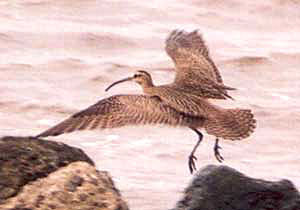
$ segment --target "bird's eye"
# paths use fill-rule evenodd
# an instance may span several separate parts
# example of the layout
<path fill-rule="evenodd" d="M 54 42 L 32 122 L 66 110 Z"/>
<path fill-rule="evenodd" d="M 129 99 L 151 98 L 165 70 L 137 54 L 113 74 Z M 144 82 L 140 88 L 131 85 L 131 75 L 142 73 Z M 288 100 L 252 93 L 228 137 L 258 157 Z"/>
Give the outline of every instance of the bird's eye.
<path fill-rule="evenodd" d="M 135 75 L 132 77 L 136 78 L 140 75 L 137 74 L 133 74 Z"/>

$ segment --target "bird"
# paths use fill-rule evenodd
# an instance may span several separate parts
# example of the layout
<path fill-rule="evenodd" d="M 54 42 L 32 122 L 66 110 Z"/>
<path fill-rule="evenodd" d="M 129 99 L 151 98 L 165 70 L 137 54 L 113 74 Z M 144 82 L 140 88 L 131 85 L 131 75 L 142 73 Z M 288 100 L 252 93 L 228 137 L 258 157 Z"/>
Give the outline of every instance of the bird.
<path fill-rule="evenodd" d="M 133 81 L 140 85 L 143 90 L 143 94 L 124 94 L 114 95 L 103 99 L 85 109 L 74 114 L 70 117 L 60 123 L 41 133 L 36 136 L 37 138 L 50 136 L 54 136 L 79 130 L 115 128 L 130 125 L 161 124 L 172 126 L 188 127 L 198 135 L 198 140 L 196 144 L 193 148 L 188 158 L 188 167 L 191 174 L 197 169 L 195 161 L 197 160 L 195 153 L 203 138 L 203 133 L 198 129 L 204 129 L 206 133 L 216 137 L 214 148 L 214 155 L 219 162 L 225 160 L 220 153 L 219 138 L 226 140 L 240 140 L 248 137 L 254 132 L 256 125 L 256 121 L 252 112 L 250 109 L 229 108 L 223 108 L 212 103 L 209 99 L 233 99 L 227 92 L 235 89 L 224 84 L 220 73 L 216 66 L 210 57 L 207 47 L 201 35 L 197 30 L 190 32 L 179 30 L 173 30 L 166 39 L 165 44 L 165 50 L 174 63 L 176 75 L 172 83 L 158 86 L 154 85 L 151 75 L 147 71 L 139 70 L 132 76 L 117 81 L 108 86 L 105 90 L 106 92 L 116 85 L 128 81 Z"/>

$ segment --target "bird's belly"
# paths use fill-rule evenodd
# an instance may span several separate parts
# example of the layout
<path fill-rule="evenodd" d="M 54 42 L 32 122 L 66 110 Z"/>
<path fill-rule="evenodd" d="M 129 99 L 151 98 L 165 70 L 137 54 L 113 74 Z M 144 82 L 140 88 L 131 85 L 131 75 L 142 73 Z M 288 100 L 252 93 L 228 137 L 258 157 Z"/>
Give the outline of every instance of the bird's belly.
<path fill-rule="evenodd" d="M 205 118 L 201 117 L 193 116 L 187 116 L 183 118 L 183 122 L 182 124 L 187 127 L 199 128 L 203 127 L 205 122 Z"/>

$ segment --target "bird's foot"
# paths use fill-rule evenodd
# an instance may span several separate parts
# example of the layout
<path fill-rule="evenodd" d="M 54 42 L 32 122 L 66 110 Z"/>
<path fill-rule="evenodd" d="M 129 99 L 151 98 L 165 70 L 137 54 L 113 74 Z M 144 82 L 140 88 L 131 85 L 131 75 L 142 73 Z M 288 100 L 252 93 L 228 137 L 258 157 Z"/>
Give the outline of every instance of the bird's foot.
<path fill-rule="evenodd" d="M 192 172 L 197 170 L 195 162 L 196 159 L 197 161 L 197 157 L 196 157 L 192 154 L 190 154 L 188 162 L 189 169 L 191 174 L 192 174 L 194 173 Z"/>
<path fill-rule="evenodd" d="M 224 159 L 221 154 L 220 155 L 219 149 L 223 149 L 216 143 L 214 147 L 214 154 L 217 160 L 221 163 L 223 160 L 224 162 Z"/>

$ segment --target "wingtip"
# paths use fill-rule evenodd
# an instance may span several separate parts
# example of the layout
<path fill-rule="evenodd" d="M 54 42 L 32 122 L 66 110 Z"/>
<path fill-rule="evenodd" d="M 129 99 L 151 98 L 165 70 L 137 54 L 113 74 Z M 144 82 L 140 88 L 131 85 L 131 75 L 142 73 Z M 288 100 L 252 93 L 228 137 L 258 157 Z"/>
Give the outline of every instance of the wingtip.
<path fill-rule="evenodd" d="M 229 95 L 228 94 L 224 94 L 225 98 L 226 99 L 230 99 L 234 101 L 235 101 L 235 99 Z"/>
<path fill-rule="evenodd" d="M 42 133 L 40 134 L 39 134 L 35 136 L 32 137 L 38 139 L 40 139 L 38 138 L 44 137 Z"/>
<path fill-rule="evenodd" d="M 235 101 L 235 99 L 226 93 L 224 93 L 222 94 L 226 97 L 224 98 L 228 98 L 234 101 Z"/>
<path fill-rule="evenodd" d="M 34 138 L 38 138 L 52 136 L 57 136 L 63 133 L 58 132 L 54 132 L 46 131 L 42 133 L 35 136 L 34 137 Z"/>
<path fill-rule="evenodd" d="M 234 88 L 226 86 L 226 88 L 225 86 L 226 90 L 234 90 L 234 91 L 239 89 L 235 88 Z"/>

